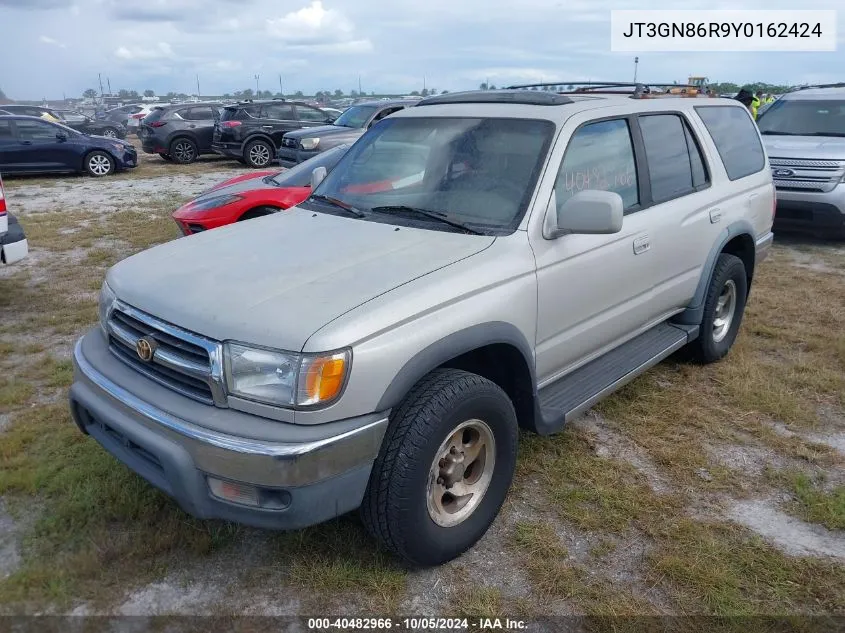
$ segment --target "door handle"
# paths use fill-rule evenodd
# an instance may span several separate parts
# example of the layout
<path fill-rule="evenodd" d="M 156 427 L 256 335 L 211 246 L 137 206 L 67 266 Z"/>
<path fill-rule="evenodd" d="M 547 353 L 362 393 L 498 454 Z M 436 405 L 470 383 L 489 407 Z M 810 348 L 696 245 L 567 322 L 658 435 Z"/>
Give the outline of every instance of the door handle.
<path fill-rule="evenodd" d="M 718 208 L 714 208 L 716 209 L 711 209 L 709 213 L 710 221 L 713 224 L 717 223 L 721 220 L 722 216 L 722 211 Z"/>
<path fill-rule="evenodd" d="M 196 125 L 190 125 L 187 127 L 192 128 L 196 128 Z"/>
<path fill-rule="evenodd" d="M 273 129 L 273 126 L 271 125 L 263 125 L 262 128 L 265 129 Z"/>
<path fill-rule="evenodd" d="M 28 140 L 24 140 L 20 142 L 22 143 L 20 144 L 25 145 L 32 145 L 32 141 Z"/>
<path fill-rule="evenodd" d="M 650 249 L 650 238 L 647 234 L 634 240 L 633 245 L 633 249 L 635 256 L 646 252 Z"/>

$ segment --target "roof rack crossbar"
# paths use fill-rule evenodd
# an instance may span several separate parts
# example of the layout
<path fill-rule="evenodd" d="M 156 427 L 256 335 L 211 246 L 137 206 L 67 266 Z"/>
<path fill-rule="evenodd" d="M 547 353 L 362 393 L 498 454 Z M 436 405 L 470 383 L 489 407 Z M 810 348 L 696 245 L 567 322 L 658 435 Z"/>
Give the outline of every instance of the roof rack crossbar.
<path fill-rule="evenodd" d="M 573 86 L 573 90 L 559 91 L 560 92 L 588 92 L 586 91 L 606 88 L 620 88 L 625 87 L 637 89 L 644 89 L 648 87 L 696 88 L 702 87 L 692 84 L 663 83 L 641 82 L 601 82 L 567 81 L 559 81 L 557 82 L 549 82 L 525 84 L 508 86 L 506 89 L 523 89 L 537 87 L 542 87 Z"/>

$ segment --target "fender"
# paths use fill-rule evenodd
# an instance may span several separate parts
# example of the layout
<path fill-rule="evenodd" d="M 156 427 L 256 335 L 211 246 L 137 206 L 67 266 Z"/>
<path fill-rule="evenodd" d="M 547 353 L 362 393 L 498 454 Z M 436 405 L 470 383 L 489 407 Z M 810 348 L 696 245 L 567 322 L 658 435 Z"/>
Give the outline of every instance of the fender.
<path fill-rule="evenodd" d="M 739 220 L 727 226 L 721 234 L 719 239 L 709 253 L 694 295 L 687 309 L 672 319 L 675 323 L 687 325 L 699 325 L 703 319 L 704 303 L 708 287 L 719 255 L 729 241 L 738 236 L 745 234 L 754 240 L 755 231 L 747 220 Z"/>
<path fill-rule="evenodd" d="M 272 147 L 274 152 L 277 152 L 279 148 L 276 145 L 272 138 L 264 132 L 254 132 L 247 137 L 242 143 L 241 148 L 241 152 L 243 152 L 248 144 L 253 141 L 258 140 L 264 140 Z M 274 161 L 277 156 L 273 156 Z"/>
<path fill-rule="evenodd" d="M 515 348 L 522 354 L 530 373 L 532 384 L 532 390 L 536 393 L 535 368 L 533 350 L 524 336 L 514 325 L 504 322 L 490 322 L 480 324 L 452 333 L 423 349 L 409 360 L 404 365 L 393 379 L 378 403 L 376 410 L 381 411 L 395 407 L 418 381 L 430 372 L 445 363 L 463 354 L 488 345 L 499 344 L 508 344 Z"/>

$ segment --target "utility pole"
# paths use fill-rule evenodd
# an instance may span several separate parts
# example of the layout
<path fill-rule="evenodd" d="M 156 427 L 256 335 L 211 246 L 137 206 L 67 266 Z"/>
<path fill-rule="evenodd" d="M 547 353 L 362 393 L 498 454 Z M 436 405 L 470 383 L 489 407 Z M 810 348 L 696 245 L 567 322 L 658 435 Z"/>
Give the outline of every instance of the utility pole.
<path fill-rule="evenodd" d="M 98 78 L 100 90 L 101 99 L 104 95 L 102 80 L 101 73 L 98 73 Z"/>
<path fill-rule="evenodd" d="M 634 60 L 634 67 L 635 65 L 634 74 L 634 83 L 636 83 L 637 79 L 637 74 L 639 57 L 635 57 Z"/>
<path fill-rule="evenodd" d="M 359 73 L 358 82 L 358 91 L 360 97 L 362 94 L 362 92 L 361 77 Z"/>
<path fill-rule="evenodd" d="M 197 73 L 196 77 L 197 91 L 197 97 L 199 98 L 201 96 L 199 79 Z"/>
<path fill-rule="evenodd" d="M 259 90 L 259 74 L 255 74 L 254 77 L 255 77 L 256 85 L 256 96 L 258 96 Z"/>
<path fill-rule="evenodd" d="M 424 74 L 423 81 L 423 91 L 426 91 L 426 78 Z"/>
<path fill-rule="evenodd" d="M 281 97 L 284 98 L 283 85 L 282 80 L 282 76 L 280 73 L 278 77 L 279 78 L 280 94 Z"/>
<path fill-rule="evenodd" d="M 111 95 L 112 97 L 112 90 L 110 84 L 110 80 L 107 76 L 107 84 L 110 97 Z"/>

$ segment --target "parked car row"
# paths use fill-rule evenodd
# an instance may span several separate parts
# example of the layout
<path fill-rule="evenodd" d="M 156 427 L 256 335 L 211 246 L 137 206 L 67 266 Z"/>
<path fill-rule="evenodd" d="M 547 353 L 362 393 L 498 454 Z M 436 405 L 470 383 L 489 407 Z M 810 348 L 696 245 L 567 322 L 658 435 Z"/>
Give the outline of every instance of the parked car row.
<path fill-rule="evenodd" d="M 5 104 L 0 109 L 0 114 L 9 114 L 33 116 L 52 122 L 61 123 L 82 133 L 122 139 L 126 137 L 126 127 L 121 122 L 109 120 L 103 121 L 96 120 L 83 114 L 69 110 L 57 110 L 40 106 Z"/>

